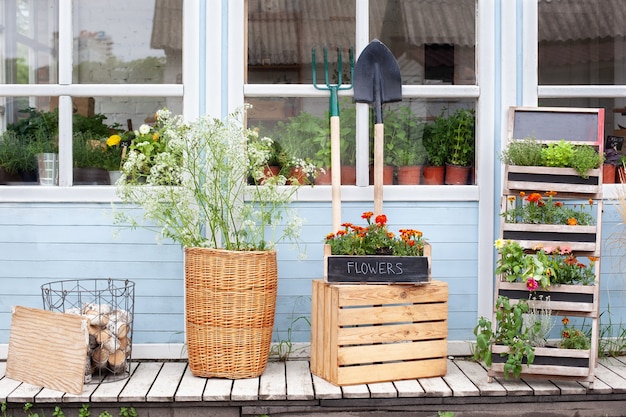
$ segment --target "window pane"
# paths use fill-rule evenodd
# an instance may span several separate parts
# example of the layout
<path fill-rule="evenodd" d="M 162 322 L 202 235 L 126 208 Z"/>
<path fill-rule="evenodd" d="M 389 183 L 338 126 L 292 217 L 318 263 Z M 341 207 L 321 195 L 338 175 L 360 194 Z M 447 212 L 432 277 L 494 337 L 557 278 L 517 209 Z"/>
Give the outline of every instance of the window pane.
<path fill-rule="evenodd" d="M 384 153 L 385 164 L 390 166 L 391 178 L 389 184 L 401 184 L 399 166 L 420 165 L 434 165 L 445 166 L 453 153 L 451 135 L 445 136 L 445 132 L 451 131 L 446 123 L 459 120 L 465 115 L 470 122 L 467 127 L 469 140 L 466 147 L 468 154 L 468 165 L 474 167 L 474 101 L 452 101 L 413 99 L 406 99 L 401 103 L 384 105 L 385 148 Z M 327 98 L 254 98 L 247 101 L 254 106 L 248 114 L 248 127 L 258 130 L 260 136 L 268 136 L 277 142 L 278 163 L 282 165 L 284 175 L 289 175 L 293 158 L 302 158 L 327 172 L 330 165 L 330 134 Z M 342 98 L 340 102 L 341 148 L 341 164 L 348 166 L 355 166 L 356 127 L 355 106 L 350 98 Z M 474 184 L 471 167 L 463 184 Z M 347 172 L 342 171 L 342 183 L 350 184 L 346 180 Z M 425 184 L 422 173 L 418 178 L 419 183 Z M 373 163 L 373 148 L 370 154 L 370 163 Z"/>
<path fill-rule="evenodd" d="M 329 82 L 337 83 L 337 47 L 343 50 L 343 82 L 349 84 L 349 48 L 355 45 L 355 0 L 318 0 L 312 1 L 298 0 L 248 0 L 248 31 L 247 82 L 253 84 L 267 83 L 294 84 L 292 83 L 307 84 L 312 82 L 311 67 L 313 46 L 317 49 L 318 75 L 318 82 L 323 82 L 324 72 L 322 47 L 328 46 L 328 60 Z"/>
<path fill-rule="evenodd" d="M 398 61 L 400 66 L 403 84 L 419 85 L 424 84 L 475 84 L 475 0 L 456 0 L 452 1 L 430 0 L 378 0 L 370 2 L 370 37 L 379 39 L 388 46 Z"/>
<path fill-rule="evenodd" d="M 569 1 L 566 6 L 560 1 L 538 0 L 539 18 L 539 47 L 539 83 L 556 85 L 571 84 L 583 85 L 588 84 L 626 84 L 626 70 L 625 66 L 626 46 L 626 28 L 624 24 L 626 13 L 623 2 L 618 0 L 587 0 Z"/>
<path fill-rule="evenodd" d="M 182 0 L 110 0 L 105 2 L 97 0 L 74 0 L 73 4 L 75 13 L 74 38 L 75 69 L 73 79 L 74 83 L 133 83 L 137 84 L 182 83 Z"/>

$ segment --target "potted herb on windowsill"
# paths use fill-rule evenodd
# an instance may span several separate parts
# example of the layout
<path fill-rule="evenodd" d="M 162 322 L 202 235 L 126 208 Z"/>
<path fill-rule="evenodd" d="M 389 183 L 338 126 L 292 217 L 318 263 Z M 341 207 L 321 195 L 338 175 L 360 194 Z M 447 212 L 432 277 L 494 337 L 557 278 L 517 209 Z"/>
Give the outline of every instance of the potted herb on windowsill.
<path fill-rule="evenodd" d="M 188 123 L 164 109 L 156 113 L 162 147 L 156 164 L 148 172 L 141 171 L 140 159 L 146 160 L 146 155 L 136 150 L 129 154 L 135 161 L 125 163 L 122 176 L 117 183 L 117 191 L 123 203 L 139 205 L 144 211 L 139 219 L 131 215 L 137 211 L 116 211 L 115 222 L 142 228 L 147 220 L 156 229 L 160 237 L 172 239 L 184 248 L 186 341 L 190 370 L 195 376 L 237 379 L 258 377 L 265 370 L 272 336 L 278 279 L 276 245 L 284 241 L 298 241 L 302 221 L 290 205 L 298 186 L 285 186 L 287 179 L 282 175 L 266 178 L 263 173 L 272 152 L 272 139 L 249 141 L 252 132 L 243 126 L 243 112 L 236 112 L 223 121 L 205 115 Z M 144 172 L 143 180 L 133 173 Z M 137 142 L 136 148 L 146 147 Z"/>
<path fill-rule="evenodd" d="M 448 117 L 448 127 L 446 140 L 448 143 L 448 152 L 445 183 L 449 185 L 462 185 L 468 183 L 469 172 L 474 163 L 475 145 L 475 122 L 474 111 L 469 109 L 458 109 L 453 114 Z"/>
<path fill-rule="evenodd" d="M 620 164 L 621 152 L 614 148 L 610 148 L 605 150 L 604 155 L 604 160 L 602 166 L 602 182 L 609 184 L 616 182 L 617 174 L 617 168 Z"/>
<path fill-rule="evenodd" d="M 447 129 L 447 125 L 446 120 L 442 117 L 438 117 L 434 122 L 425 126 L 423 144 L 427 154 L 426 164 L 423 168 L 423 184 L 428 185 L 439 185 L 444 184 L 445 172 L 445 162 L 448 151 L 448 143 L 442 140 L 446 133 Z"/>

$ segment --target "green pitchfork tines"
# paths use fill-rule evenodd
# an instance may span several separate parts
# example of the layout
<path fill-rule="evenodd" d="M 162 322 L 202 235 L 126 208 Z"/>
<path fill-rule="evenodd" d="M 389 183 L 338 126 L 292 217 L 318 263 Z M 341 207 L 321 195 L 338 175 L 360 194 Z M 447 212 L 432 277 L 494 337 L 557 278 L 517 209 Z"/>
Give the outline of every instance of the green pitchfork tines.
<path fill-rule="evenodd" d="M 342 87 L 343 75 L 343 68 L 341 47 L 337 47 L 337 64 L 338 80 L 337 84 L 330 84 L 329 77 L 328 48 L 325 45 L 323 48 L 324 64 L 324 70 L 325 86 L 318 86 L 317 82 L 316 59 L 316 50 L 314 46 L 312 49 L 312 70 L 313 86 L 319 90 L 326 90 L 330 91 L 330 116 L 339 116 L 338 91 L 351 89 L 352 85 Z M 354 53 L 353 48 L 349 48 L 350 70 L 351 81 L 353 79 L 354 69 Z"/>

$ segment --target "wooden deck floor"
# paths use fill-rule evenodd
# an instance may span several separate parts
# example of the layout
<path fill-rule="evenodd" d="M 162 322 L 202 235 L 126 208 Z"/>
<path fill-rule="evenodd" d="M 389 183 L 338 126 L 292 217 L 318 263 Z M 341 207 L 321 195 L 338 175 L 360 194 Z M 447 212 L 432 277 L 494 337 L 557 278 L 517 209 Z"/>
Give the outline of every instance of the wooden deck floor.
<path fill-rule="evenodd" d="M 292 360 L 285 362 L 270 362 L 264 374 L 259 378 L 235 380 L 197 378 L 191 374 L 185 361 L 142 361 L 133 363 L 131 377 L 117 381 L 97 384 L 86 384 L 82 395 L 70 394 L 22 383 L 5 377 L 6 362 L 0 362 L 0 403 L 7 402 L 14 417 L 22 416 L 22 404 L 29 402 L 43 409 L 49 417 L 55 405 L 60 405 L 67 417 L 74 415 L 82 404 L 90 402 L 93 416 L 100 409 L 106 409 L 116 416 L 116 408 L 133 405 L 140 416 L 208 416 L 230 417 L 267 415 L 272 416 L 381 416 L 395 413 L 399 416 L 436 416 L 439 411 L 452 411 L 456 416 L 626 416 L 626 357 L 601 359 L 592 389 L 584 382 L 549 380 L 496 380 L 489 384 L 486 371 L 480 364 L 460 358 L 449 359 L 447 373 L 444 377 L 400 381 L 352 386 L 337 387 L 311 374 L 307 360 Z"/>

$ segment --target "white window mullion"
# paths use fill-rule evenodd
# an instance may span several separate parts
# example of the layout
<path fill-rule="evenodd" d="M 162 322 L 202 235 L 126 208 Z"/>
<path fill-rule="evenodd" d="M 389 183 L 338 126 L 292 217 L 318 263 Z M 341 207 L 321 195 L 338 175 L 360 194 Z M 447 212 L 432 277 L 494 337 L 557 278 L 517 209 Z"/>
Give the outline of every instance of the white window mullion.
<path fill-rule="evenodd" d="M 369 119 L 368 110 L 369 104 L 365 103 L 356 103 L 356 169 L 357 175 L 356 182 L 357 186 L 365 186 L 369 185 L 369 155 L 370 149 L 369 140 L 370 136 L 369 127 Z M 370 42 L 369 35 L 369 0 L 356 0 L 356 30 L 355 37 L 356 41 L 355 57 L 358 57 L 360 53 Z"/>
<path fill-rule="evenodd" d="M 72 112 L 72 101 L 70 96 L 63 95 L 59 97 L 59 129 L 58 133 L 59 145 L 59 186 L 64 187 L 72 186 Z M 73 51 L 72 10 L 72 1 L 63 1 L 59 3 L 59 22 L 58 63 L 59 71 L 58 77 L 60 86 L 72 84 Z"/>

